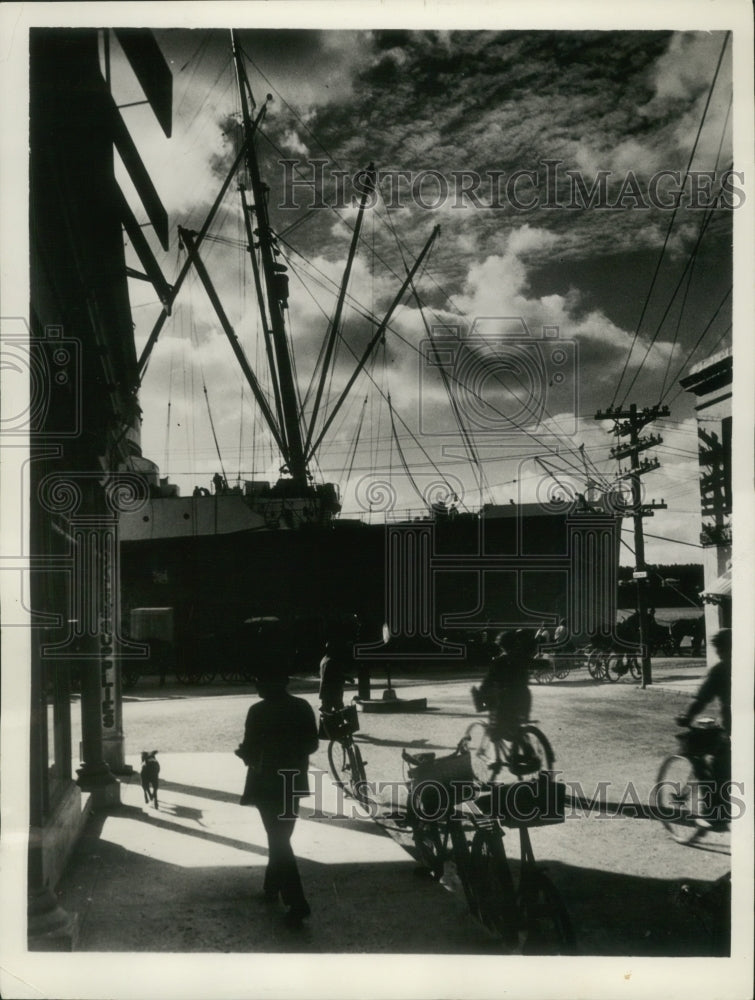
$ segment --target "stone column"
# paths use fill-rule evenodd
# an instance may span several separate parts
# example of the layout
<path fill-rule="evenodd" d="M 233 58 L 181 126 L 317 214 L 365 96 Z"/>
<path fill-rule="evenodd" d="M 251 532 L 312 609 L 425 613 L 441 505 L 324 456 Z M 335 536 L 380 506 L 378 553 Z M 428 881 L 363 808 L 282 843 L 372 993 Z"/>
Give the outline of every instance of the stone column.
<path fill-rule="evenodd" d="M 78 661 L 81 667 L 82 765 L 78 772 L 78 785 L 92 793 L 96 805 L 107 806 L 119 802 L 119 786 L 110 766 L 118 773 L 126 772 L 120 698 L 119 659 L 124 653 L 136 655 L 144 648 L 127 642 L 120 634 L 119 607 L 118 512 L 146 500 L 146 487 L 140 477 L 132 474 L 109 475 L 84 472 L 80 473 L 52 473 L 41 481 L 39 494 L 42 507 L 49 512 L 65 516 L 72 541 L 69 634 L 62 642 L 45 646 L 42 654 L 47 658 L 61 658 Z"/>

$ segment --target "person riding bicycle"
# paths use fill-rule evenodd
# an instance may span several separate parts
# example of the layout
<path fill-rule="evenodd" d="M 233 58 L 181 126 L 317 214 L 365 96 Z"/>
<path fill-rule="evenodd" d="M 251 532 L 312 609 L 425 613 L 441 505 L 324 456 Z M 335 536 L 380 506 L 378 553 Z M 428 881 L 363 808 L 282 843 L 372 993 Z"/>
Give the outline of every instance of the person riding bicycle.
<path fill-rule="evenodd" d="M 488 708 L 490 715 L 490 734 L 493 739 L 513 739 L 520 725 L 529 719 L 531 703 L 531 693 L 529 687 L 529 669 L 537 648 L 533 636 L 526 629 L 499 633 L 495 641 L 500 649 L 499 655 L 494 658 L 482 683 L 473 695 L 477 704 Z"/>
<path fill-rule="evenodd" d="M 720 804 L 720 820 L 725 823 L 730 816 L 728 796 L 728 784 L 731 778 L 731 629 L 723 628 L 711 640 L 719 659 L 709 670 L 695 697 L 686 712 L 676 717 L 677 725 L 688 727 L 694 718 L 711 702 L 717 698 L 720 704 L 723 733 L 720 744 L 714 755 L 713 770 L 715 783 L 714 802 Z M 700 820 L 700 824 L 709 825 L 705 820 Z"/>

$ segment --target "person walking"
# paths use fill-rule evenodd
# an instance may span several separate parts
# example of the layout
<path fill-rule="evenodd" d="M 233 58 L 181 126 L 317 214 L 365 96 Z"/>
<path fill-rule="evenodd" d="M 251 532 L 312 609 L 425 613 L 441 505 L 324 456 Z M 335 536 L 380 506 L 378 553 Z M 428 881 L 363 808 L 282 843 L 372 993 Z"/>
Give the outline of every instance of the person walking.
<path fill-rule="evenodd" d="M 344 687 L 347 681 L 353 684 L 353 660 L 348 643 L 335 640 L 328 640 L 325 647 L 325 654 L 320 663 L 320 679 L 319 696 L 321 704 L 321 711 L 326 712 L 338 711 L 344 707 L 343 699 Z"/>
<path fill-rule="evenodd" d="M 256 679 L 260 701 L 252 705 L 247 714 L 243 741 L 235 752 L 248 767 L 241 805 L 257 806 L 267 835 L 269 856 L 263 884 L 263 899 L 273 904 L 280 897 L 288 909 L 284 920 L 291 927 L 300 927 L 311 911 L 305 895 L 291 842 L 301 798 L 310 795 L 308 773 L 309 755 L 318 749 L 318 733 L 314 712 L 306 700 L 290 695 L 287 690 L 288 677 L 269 674 Z"/>

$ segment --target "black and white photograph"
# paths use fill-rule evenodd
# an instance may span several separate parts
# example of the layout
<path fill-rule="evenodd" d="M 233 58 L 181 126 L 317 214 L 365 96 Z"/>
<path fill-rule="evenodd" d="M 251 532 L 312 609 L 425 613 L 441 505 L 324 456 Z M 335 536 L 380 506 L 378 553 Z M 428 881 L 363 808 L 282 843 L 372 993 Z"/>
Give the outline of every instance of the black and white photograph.
<path fill-rule="evenodd" d="M 0 995 L 7 998 L 478 998 L 748 997 L 753 961 L 754 434 L 752 6 L 739 0 L 653 4 L 374 3 L 285 0 L 268 3 L 6 3 L 1 10 L 0 201 L 2 791 Z"/>

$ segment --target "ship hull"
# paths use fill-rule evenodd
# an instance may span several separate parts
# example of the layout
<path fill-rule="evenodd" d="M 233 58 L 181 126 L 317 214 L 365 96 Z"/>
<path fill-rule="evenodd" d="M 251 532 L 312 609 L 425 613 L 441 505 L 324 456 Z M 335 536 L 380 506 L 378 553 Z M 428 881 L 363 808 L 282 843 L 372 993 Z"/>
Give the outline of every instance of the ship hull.
<path fill-rule="evenodd" d="M 533 626 L 577 613 L 597 628 L 615 619 L 615 584 L 609 564 L 618 565 L 618 523 L 609 515 L 592 513 L 588 518 L 544 511 L 533 504 L 531 509 L 505 510 L 505 516 L 472 516 L 371 525 L 356 521 L 288 530 L 260 529 L 179 537 L 121 538 L 123 628 L 128 631 L 133 609 L 172 608 L 175 651 L 179 662 L 214 657 L 217 672 L 228 659 L 244 664 L 244 621 L 270 615 L 290 624 L 293 644 L 298 647 L 296 670 L 315 670 L 327 630 L 335 622 L 360 621 L 362 643 L 379 642 L 384 622 L 395 625 L 394 640 L 429 641 L 427 656 L 406 656 L 407 662 L 424 659 L 459 663 L 458 646 L 480 629 Z M 605 539 L 600 553 L 593 542 L 597 532 Z M 392 642 L 401 660 L 401 641 Z M 586 609 L 583 592 L 591 595 Z M 421 591 L 423 606 L 416 604 Z"/>

